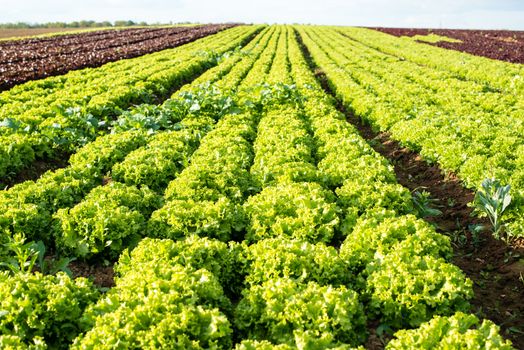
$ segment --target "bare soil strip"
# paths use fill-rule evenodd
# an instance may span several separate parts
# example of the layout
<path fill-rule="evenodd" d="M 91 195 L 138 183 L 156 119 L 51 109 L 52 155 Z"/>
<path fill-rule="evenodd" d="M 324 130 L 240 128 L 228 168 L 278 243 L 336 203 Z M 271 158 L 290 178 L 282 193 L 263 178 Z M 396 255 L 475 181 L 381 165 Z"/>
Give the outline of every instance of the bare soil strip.
<path fill-rule="evenodd" d="M 7 189 L 17 184 L 30 180 L 36 180 L 42 176 L 46 172 L 50 170 L 56 170 L 67 166 L 70 155 L 71 154 L 63 153 L 51 159 L 47 158 L 37 159 L 29 166 L 23 169 L 18 173 L 13 176 L 0 179 L 0 190 Z"/>
<path fill-rule="evenodd" d="M 236 25 L 237 24 L 218 24 L 192 27 L 152 28 L 136 28 L 132 29 L 95 31 L 44 38 L 34 38 L 21 40 L 0 42 L 0 91 L 5 90 L 24 82 L 67 73 L 68 71 L 90 67 L 97 67 L 109 62 L 140 56 L 145 54 L 179 46 L 218 32 Z"/>
<path fill-rule="evenodd" d="M 519 63 L 524 64 L 524 31 L 492 30 L 463 30 L 441 29 L 425 29 L 403 28 L 390 28 L 374 27 L 373 29 L 396 36 L 406 36 L 411 37 L 417 35 L 427 35 L 431 33 L 455 39 L 461 40 L 461 43 L 454 43 L 441 41 L 436 43 L 424 43 L 440 47 L 469 53 L 475 55 L 513 63 Z"/>
<path fill-rule="evenodd" d="M 461 268 L 474 283 L 475 296 L 471 303 L 473 307 L 471 311 L 480 317 L 490 319 L 500 326 L 504 335 L 511 340 L 516 348 L 524 350 L 524 266 L 522 262 L 524 257 L 524 241 L 518 241 L 508 246 L 503 242 L 495 240 L 487 230 L 478 234 L 472 234 L 470 228 L 477 224 L 482 224 L 489 228 L 489 221 L 472 216 L 472 208 L 467 205 L 474 198 L 474 192 L 465 188 L 455 174 L 443 172 L 437 165 L 426 163 L 420 156 L 391 139 L 389 133 L 378 133 L 343 106 L 334 94 L 324 73 L 314 62 L 297 32 L 303 52 L 311 68 L 325 91 L 337 100 L 337 107 L 376 151 L 389 160 L 394 166 L 398 182 L 412 191 L 425 190 L 431 194 L 431 198 L 437 200 L 438 209 L 442 211 L 442 215 L 424 218 L 436 226 L 438 231 L 451 237 L 454 247 L 454 264 Z M 379 349 L 384 347 L 384 339 L 372 333 L 366 347 L 369 349 Z"/>

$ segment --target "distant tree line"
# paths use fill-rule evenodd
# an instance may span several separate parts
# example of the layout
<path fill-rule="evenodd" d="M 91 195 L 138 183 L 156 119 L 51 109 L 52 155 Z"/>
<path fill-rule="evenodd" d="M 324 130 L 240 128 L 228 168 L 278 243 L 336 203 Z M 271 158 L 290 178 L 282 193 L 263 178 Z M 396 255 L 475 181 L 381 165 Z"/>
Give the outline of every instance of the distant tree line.
<path fill-rule="evenodd" d="M 109 27 L 138 26 L 146 26 L 151 25 L 144 21 L 138 22 L 130 20 L 121 20 L 112 22 L 108 21 L 97 22 L 90 20 L 81 20 L 83 21 L 63 22 L 32 23 L 23 22 L 11 23 L 0 23 L 0 29 L 16 29 L 39 28 L 86 28 Z M 154 25 L 160 24 L 159 22 Z M 169 24 L 174 24 L 172 23 L 166 23 Z"/>

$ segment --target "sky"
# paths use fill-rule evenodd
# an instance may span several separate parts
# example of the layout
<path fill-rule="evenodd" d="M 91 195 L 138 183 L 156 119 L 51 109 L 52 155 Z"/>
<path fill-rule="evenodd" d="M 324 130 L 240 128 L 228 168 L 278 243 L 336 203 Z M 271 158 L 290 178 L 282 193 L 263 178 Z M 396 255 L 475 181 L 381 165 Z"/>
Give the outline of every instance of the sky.
<path fill-rule="evenodd" d="M 88 20 L 103 21 L 128 20 L 165 23 L 190 22 L 295 23 L 364 26 L 486 29 L 503 29 L 524 30 L 524 0 L 400 0 L 396 1 L 380 0 L 260 0 L 252 1 L 230 0 L 50 0 L 0 0 L 0 22 L 38 22 Z"/>

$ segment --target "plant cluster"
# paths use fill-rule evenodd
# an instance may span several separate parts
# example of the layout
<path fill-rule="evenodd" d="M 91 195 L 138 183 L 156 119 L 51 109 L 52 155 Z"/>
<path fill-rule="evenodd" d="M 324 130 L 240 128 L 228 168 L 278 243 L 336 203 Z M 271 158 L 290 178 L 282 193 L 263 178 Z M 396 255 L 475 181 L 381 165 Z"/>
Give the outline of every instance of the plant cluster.
<path fill-rule="evenodd" d="M 82 258 L 117 260 L 115 286 L 101 296 L 83 279 L 74 280 L 62 274 L 46 276 L 29 272 L 5 274 L 4 298 L 14 305 L 0 310 L 20 309 L 19 303 L 39 311 L 50 301 L 66 314 L 21 312 L 0 338 L 1 346 L 44 348 L 58 342 L 73 349 L 154 348 L 193 349 L 362 349 L 370 322 L 379 322 L 382 329 L 401 330 L 390 347 L 418 348 L 455 338 L 455 344 L 497 344 L 511 348 L 490 322 L 480 325 L 476 317 L 458 313 L 468 312 L 473 283 L 452 263 L 450 241 L 419 217 L 426 214 L 412 198 L 411 193 L 397 183 L 392 166 L 371 147 L 335 108 L 335 102 L 323 92 L 301 51 L 294 27 L 272 26 L 264 29 L 248 48 L 231 53 L 205 74 L 208 84 L 200 78 L 160 107 L 137 106 L 143 118 L 126 116 L 114 125 L 114 133 L 87 144 L 71 158 L 72 164 L 62 172 L 66 186 L 56 178 L 55 190 L 40 185 L 40 180 L 19 185 L 3 193 L 7 208 L 30 210 L 45 224 L 39 227 L 31 216 L 0 216 L 5 238 L 28 229 L 31 239 L 44 235 L 57 249 Z M 319 47 L 302 26 L 298 30 L 319 60 L 328 60 L 327 46 Z M 10 289 L 18 280 L 46 280 L 45 287 Z M 31 256 L 21 254 L 21 259 L 33 264 Z M 42 178 L 57 177 L 59 172 L 50 172 Z M 7 320 L 0 312 L 0 326 Z M 344 57 L 337 49 L 332 56 Z M 51 227 L 54 235 L 44 234 Z"/>

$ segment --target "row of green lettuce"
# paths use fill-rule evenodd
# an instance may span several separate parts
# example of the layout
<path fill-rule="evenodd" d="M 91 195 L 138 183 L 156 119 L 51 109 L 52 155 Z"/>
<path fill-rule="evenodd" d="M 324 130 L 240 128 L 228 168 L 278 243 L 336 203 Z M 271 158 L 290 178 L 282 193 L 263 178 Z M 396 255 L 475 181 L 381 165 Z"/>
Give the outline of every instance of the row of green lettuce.
<path fill-rule="evenodd" d="M 522 79 L 518 74 L 519 66 L 489 60 L 397 39 L 387 35 L 364 29 L 349 28 L 298 27 L 300 35 L 315 61 L 325 72 L 332 89 L 349 109 L 381 131 L 388 131 L 394 139 L 418 152 L 429 162 L 436 162 L 445 170 L 455 172 L 468 188 L 479 189 L 485 179 L 494 178 L 502 183 L 511 185 L 512 204 L 506 217 L 508 222 L 507 230 L 508 236 L 522 236 L 524 231 L 524 90 L 518 84 Z M 483 77 L 473 74 L 482 66 Z M 510 86 L 506 79 L 513 79 L 516 83 Z M 491 72 L 486 66 L 494 66 Z"/>
<path fill-rule="evenodd" d="M 93 224 L 105 225 L 105 218 L 135 211 L 149 218 L 141 232 L 146 237 L 137 244 L 130 235 L 113 247 L 113 242 L 135 225 L 131 216 L 94 234 L 89 229 L 80 240 L 104 243 L 83 245 L 72 251 L 82 256 L 113 258 L 126 246 L 116 265 L 115 287 L 101 296 L 86 279 L 69 280 L 65 275 L 45 276 L 38 274 L 5 276 L 0 288 L 3 297 L 0 342 L 4 347 L 40 349 L 47 346 L 80 349 L 147 348 L 196 349 L 361 349 L 367 337 L 367 323 L 374 322 L 398 331 L 387 349 L 431 349 L 439 346 L 511 349 L 510 343 L 503 340 L 494 324 L 463 313 L 472 295 L 471 282 L 450 262 L 451 250 L 449 239 L 436 233 L 432 226 L 417 217 L 409 191 L 396 183 L 392 167 L 366 143 L 334 107 L 334 101 L 322 91 L 307 64 L 291 27 L 279 26 L 270 28 L 261 53 L 242 57 L 234 67 L 244 66 L 247 73 L 228 94 L 231 108 L 215 119 L 216 111 L 193 118 L 205 125 L 207 119 L 218 120 L 199 140 L 198 146 L 160 195 L 139 181 L 125 184 L 114 179 L 118 167 L 112 167 L 110 182 L 96 188 L 74 208 L 56 213 L 61 220 L 73 219 L 68 227 L 83 228 L 82 215 L 94 217 Z M 188 145 L 173 136 L 173 158 L 178 159 Z M 166 143 L 176 131 L 157 132 L 153 137 Z M 210 88 L 222 97 L 217 80 Z M 236 72 L 234 68 L 221 79 L 227 81 Z"/>
<path fill-rule="evenodd" d="M 374 30 L 352 27 L 331 27 L 340 31 L 352 39 L 383 53 L 416 63 L 420 66 L 424 66 L 441 71 L 446 71 L 464 80 L 473 81 L 484 85 L 487 90 L 500 91 L 515 95 L 524 93 L 524 68 L 520 65 L 473 55 L 466 53 L 425 45 L 421 45 L 409 37 L 396 37 Z"/>
<path fill-rule="evenodd" d="M 4 244 L 9 237 L 22 234 L 31 240 L 41 240 L 54 247 L 55 236 L 53 232 L 62 233 L 62 228 L 53 217 L 58 211 L 67 212 L 87 196 L 91 199 L 104 195 L 105 190 L 98 187 L 109 180 L 118 182 L 114 187 L 146 185 L 152 190 L 161 193 L 167 185 L 188 162 L 191 151 L 195 149 L 202 135 L 210 130 L 219 116 L 234 107 L 229 96 L 207 86 L 201 86 L 201 81 L 195 81 L 192 88 L 185 88 L 181 94 L 177 93 L 161 106 L 141 105 L 134 110 L 119 116 L 112 133 L 101 137 L 83 147 L 70 158 L 68 167 L 54 171 L 49 171 L 36 181 L 26 181 L 0 193 L 0 228 L 5 234 L 1 237 Z M 219 79 L 227 71 L 226 66 L 233 70 L 227 76 L 242 77 L 241 65 L 248 71 L 250 63 L 257 59 L 259 53 L 264 47 L 273 30 L 268 29 L 262 33 L 249 45 L 203 75 L 210 80 Z M 243 59 L 246 63 L 231 66 L 228 61 L 234 61 L 235 57 Z M 56 239 L 63 241 L 69 241 L 60 234 Z M 140 190 L 148 192 L 148 197 L 160 197 L 145 190 Z M 66 246 L 59 246 L 55 249 L 67 251 Z M 65 231 L 73 235 L 74 226 Z M 106 230 L 98 223 L 100 230 Z M 170 131 L 163 135 L 161 131 Z M 86 230 L 93 228 L 87 225 Z M 151 204 L 159 202 L 155 199 Z M 138 194 L 137 190 L 131 192 Z M 94 194 L 88 195 L 93 190 Z"/>
<path fill-rule="evenodd" d="M 23 84 L 0 94 L 0 177 L 14 176 L 37 159 L 52 159 L 75 151 L 80 147 L 95 139 L 99 135 L 107 132 L 111 122 L 120 112 L 134 104 L 154 101 L 168 94 L 211 67 L 216 66 L 224 54 L 241 46 L 250 40 L 262 28 L 258 26 L 239 26 L 207 37 L 177 48 L 166 50 L 136 58 L 111 63 L 95 69 L 86 69 L 70 72 L 62 76 L 52 77 Z"/>
<path fill-rule="evenodd" d="M 71 181 L 57 181 L 53 183 L 40 180 L 19 185 L 8 191 L 11 199 L 21 197 L 41 210 L 51 214 L 61 207 L 69 207 L 91 188 L 102 183 L 108 172 L 114 166 L 121 163 L 120 169 L 128 168 L 132 172 L 143 172 L 161 179 L 153 170 L 155 162 L 151 163 L 151 169 L 143 170 L 124 166 L 135 161 L 148 161 L 153 157 L 157 157 L 154 151 L 143 157 L 141 151 L 146 153 L 168 141 L 178 133 L 182 137 L 174 138 L 174 144 L 185 135 L 195 138 L 191 125 L 206 126 L 201 130 L 210 131 L 215 121 L 209 116 L 218 117 L 227 97 L 207 88 L 199 89 L 196 81 L 192 90 L 190 86 L 185 89 L 186 93 L 194 93 L 196 97 L 182 100 L 186 105 L 188 114 L 181 123 L 174 123 L 174 131 L 159 132 L 151 136 L 149 127 L 145 130 L 124 131 L 99 138 L 86 146 L 71 158 L 71 166 L 65 171 L 74 173 L 76 177 L 86 179 L 89 184 L 82 189 Z M 19 275 L 18 283 L 6 276 L 6 287 L 16 286 L 23 298 L 15 293 L 2 305 L 2 309 L 9 310 L 17 303 L 24 300 L 18 307 L 18 314 L 7 312 L 2 324 L 2 348 L 44 348 L 48 346 L 67 347 L 82 327 L 79 319 L 87 304 L 94 302 L 100 295 L 92 285 L 84 279 L 79 278 L 72 282 L 67 276 L 60 274 L 56 277 L 37 274 L 26 276 Z M 115 210 L 119 213 L 134 211 L 127 208 L 123 209 L 124 201 L 138 201 L 147 197 L 150 204 L 160 197 L 145 187 L 140 189 L 112 181 L 109 185 L 96 187 L 84 201 L 99 194 L 103 196 L 97 204 L 104 204 L 109 201 L 108 208 L 101 207 L 97 214 L 103 223 L 104 218 L 100 215 L 113 206 L 116 200 L 123 204 Z M 267 43 L 274 30 L 272 29 L 248 46 L 241 56 L 242 60 L 230 75 L 241 80 Z M 21 227 L 19 217 L 8 216 L 3 219 L 8 225 L 9 235 L 26 232 L 32 232 L 31 238 L 49 238 L 44 236 L 48 230 L 49 220 L 36 221 L 34 227 Z M 213 72 L 206 73 L 210 81 L 217 80 L 223 72 L 227 70 L 225 61 Z M 136 120 L 136 115 L 128 114 L 120 125 L 129 130 L 130 121 Z M 148 200 L 130 205 L 133 209 L 140 206 Z M 115 227 L 110 225 L 105 228 L 117 231 L 124 226 Z M 55 175 L 63 171 L 47 173 L 44 178 Z M 162 108 L 164 112 L 174 101 L 168 102 Z M 26 219 L 31 218 L 31 212 L 24 212 Z M 123 170 L 123 181 L 130 179 Z M 176 163 L 177 153 L 170 158 Z M 117 176 L 118 170 L 114 170 L 111 176 Z M 198 103 L 199 108 L 188 111 Z M 36 230 L 40 225 L 45 228 L 41 231 Z M 185 276 L 180 280 L 187 284 Z M 173 178 L 177 173 L 167 174 Z M 89 183 L 92 177 L 96 184 Z M 12 208 L 18 206 L 11 201 Z M 151 176 L 144 176 L 149 182 Z M 170 113 L 167 119 L 174 117 Z M 132 177 L 134 182 L 138 178 Z M 229 60 L 235 60 L 232 56 Z M 50 190 L 53 184 L 54 190 Z M 39 192 L 42 187 L 46 188 Z"/>
<path fill-rule="evenodd" d="M 32 301 L 28 304 L 27 313 L 21 312 L 19 321 L 9 318 L 14 314 L 8 313 L 4 324 L 4 333 L 12 335 L 2 339 L 4 346 L 19 344 L 21 346 L 27 341 L 37 346 L 48 344 L 52 346 L 65 346 L 79 330 L 80 326 L 78 322 L 80 309 L 82 309 L 98 295 L 90 285 L 90 296 L 75 285 L 67 284 L 65 290 L 56 287 L 53 294 L 46 286 L 64 280 L 66 276 L 60 275 L 56 277 L 37 275 L 26 278 L 22 283 L 23 287 L 18 288 Z M 118 164 L 114 160 L 124 158 L 134 148 L 114 141 L 123 140 L 145 144 L 143 140 L 137 140 L 142 136 L 140 131 L 128 131 L 103 137 L 85 147 L 72 158 L 71 170 L 89 169 L 98 170 L 98 174 L 106 174 L 113 164 Z M 114 210 L 119 213 L 132 211 L 143 203 L 138 201 L 141 194 L 147 193 L 148 199 L 154 198 L 154 194 L 146 188 L 140 189 L 113 182 L 105 186 L 96 187 L 83 202 L 87 202 L 98 194 L 104 195 L 94 206 L 109 203 L 109 210 L 116 200 L 122 205 Z M 265 41 L 255 46 L 249 55 L 245 55 L 242 61 L 235 68 L 231 75 L 242 78 L 257 59 L 259 53 L 267 44 L 267 40 L 272 36 L 273 28 L 266 36 Z M 211 118 L 199 113 L 207 103 L 212 107 L 216 105 L 204 90 L 206 97 L 198 100 L 192 99 L 192 107 L 196 101 L 200 105 L 198 117 L 193 118 L 201 124 L 210 124 Z M 60 305 L 64 316 L 59 317 L 55 313 L 49 312 L 45 298 L 52 299 L 51 303 L 58 304 L 68 298 L 73 305 Z M 59 183 L 54 193 L 47 193 L 51 198 L 51 203 L 61 203 L 60 191 L 70 186 L 70 183 Z M 157 133 L 152 138 L 165 139 L 169 140 L 177 130 Z M 23 227 L 17 226 L 19 222 L 16 217 L 10 217 L 11 229 L 18 229 L 20 233 L 24 231 Z M 23 186 L 19 185 L 9 191 L 12 199 L 21 194 L 16 190 Z M 50 294 L 42 293 L 38 296 L 32 295 L 38 286 Z M 30 313 L 34 319 L 38 320 L 38 328 L 26 319 Z M 44 184 L 28 182 L 34 192 Z M 124 225 L 117 227 L 109 225 L 106 230 L 118 232 Z M 107 214 L 104 207 L 94 208 L 89 212 L 97 211 L 101 214 Z M 12 302 L 17 302 L 16 298 L 7 301 L 3 308 L 9 309 L 8 305 L 14 306 Z M 81 279 L 77 279 L 77 284 L 84 286 L 87 282 Z M 33 238 L 41 237 L 38 233 L 34 233 L 37 224 L 31 230 L 34 234 Z M 62 324 L 66 324 L 64 331 L 67 335 L 61 333 Z M 196 88 L 191 92 L 198 94 L 203 93 Z M 82 173 L 79 177 L 89 177 L 90 174 Z M 131 156 L 125 158 L 124 163 L 135 157 Z M 244 74 L 239 70 L 239 66 L 243 66 Z M 99 214 L 100 222 L 104 221 L 103 216 Z M 216 111 L 212 111 L 211 116 L 217 116 Z M 93 255 L 96 247 L 91 247 L 91 252 Z M 47 209 L 52 212 L 55 207 L 41 209 Z M 85 303 L 77 300 L 84 297 Z M 125 204 L 129 204 L 131 208 L 124 208 Z M 45 315 L 38 314 L 40 309 Z M 38 197 L 43 198 L 37 193 L 33 193 Z M 89 225 L 86 219 L 83 224 Z M 98 175 L 97 180 L 103 180 Z M 53 300 L 56 296 L 60 300 Z M 187 116 L 184 120 L 191 119 Z M 178 131 L 186 131 L 185 128 Z"/>
<path fill-rule="evenodd" d="M 224 122 L 228 127 L 228 131 L 240 131 L 237 120 L 240 116 L 229 94 L 207 87 L 203 88 L 197 85 L 194 93 L 200 95 L 197 109 L 192 106 L 196 115 L 193 122 L 197 127 L 196 133 L 190 130 L 190 135 L 187 134 L 187 127 L 167 133 L 161 132 L 153 137 L 159 141 L 153 140 L 145 147 L 132 152 L 120 163 L 113 166 L 109 175 L 112 181 L 109 185 L 96 188 L 74 207 L 61 209 L 54 215 L 53 232 L 57 248 L 71 254 L 87 257 L 109 251 L 114 259 L 125 247 L 141 237 L 165 235 L 169 231 L 172 237 L 182 234 L 176 230 L 186 231 L 197 229 L 190 226 L 192 220 L 207 217 L 209 233 L 215 228 L 211 226 L 213 215 L 220 216 L 229 207 L 229 203 L 221 203 L 217 206 L 210 207 L 195 203 L 198 195 L 190 191 L 202 182 L 210 182 L 209 176 L 219 176 L 222 182 L 225 174 L 214 168 L 208 168 L 209 164 L 218 165 L 209 156 L 218 157 L 223 152 L 239 162 L 244 162 L 243 158 L 235 152 L 240 145 L 233 139 L 229 144 L 222 140 L 213 141 L 213 135 L 224 133 Z M 246 75 L 264 47 L 276 39 L 271 31 L 260 37 L 262 41 L 251 54 L 238 63 L 236 67 L 243 67 L 243 75 Z M 166 220 L 186 221 L 185 223 L 171 222 L 176 228 L 168 230 L 165 224 L 160 223 Z M 177 198 L 192 199 L 193 203 L 179 203 L 172 200 Z M 117 186 L 121 188 L 120 192 L 114 194 L 113 189 Z M 222 116 L 231 112 L 231 116 L 222 120 Z M 187 116 L 182 123 L 187 126 Z M 154 190 L 155 194 L 147 193 L 150 189 Z M 113 201 L 103 199 L 109 196 Z M 231 74 L 240 73 L 238 69 Z M 175 183 L 183 184 L 177 188 Z"/>

